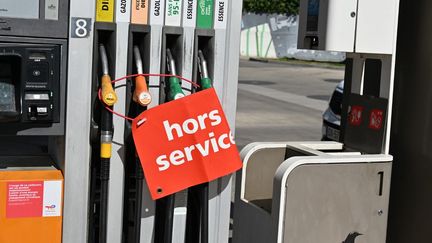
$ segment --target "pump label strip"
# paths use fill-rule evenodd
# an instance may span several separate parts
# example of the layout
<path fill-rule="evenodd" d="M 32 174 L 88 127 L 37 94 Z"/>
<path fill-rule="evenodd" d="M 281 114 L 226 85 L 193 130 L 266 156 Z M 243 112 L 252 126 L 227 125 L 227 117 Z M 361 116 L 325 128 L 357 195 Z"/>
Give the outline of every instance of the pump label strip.
<path fill-rule="evenodd" d="M 164 25 L 164 14 L 165 4 L 165 0 L 153 0 L 151 1 L 150 2 L 150 12 L 149 21 L 151 25 Z"/>
<path fill-rule="evenodd" d="M 181 24 L 182 3 L 182 0 L 167 0 L 165 16 L 165 25 L 172 26 L 180 26 Z"/>
<path fill-rule="evenodd" d="M 96 21 L 99 22 L 113 22 L 114 20 L 114 0 L 96 0 Z"/>
<path fill-rule="evenodd" d="M 58 18 L 59 12 L 58 14 L 59 8 L 59 0 L 45 0 L 45 19 L 54 20 L 58 20 Z"/>
<path fill-rule="evenodd" d="M 116 22 L 130 22 L 131 16 L 131 1 L 133 0 L 117 0 L 116 3 Z"/>
<path fill-rule="evenodd" d="M 207 29 L 211 29 L 213 26 L 213 21 L 214 5 L 214 1 L 212 0 L 200 0 L 198 1 L 197 20 L 197 28 Z"/>
<path fill-rule="evenodd" d="M 17 181 L 13 182 L 8 182 L 6 186 L 6 218 L 12 218 L 37 217 L 57 217 L 61 216 L 62 194 L 62 181 Z"/>
<path fill-rule="evenodd" d="M 197 1 L 199 0 L 187 0 L 185 1 L 185 5 L 183 8 L 183 26 L 186 27 L 193 27 L 193 29 L 196 25 L 196 19 L 197 5 Z"/>
<path fill-rule="evenodd" d="M 215 6 L 214 25 L 214 29 L 226 29 L 227 27 L 227 18 L 228 4 L 228 0 L 216 0 Z"/>
<path fill-rule="evenodd" d="M 148 24 L 148 14 L 149 10 L 148 5 L 148 0 L 132 0 L 132 15 L 131 22 L 135 24 L 144 24 L 144 25 Z"/>

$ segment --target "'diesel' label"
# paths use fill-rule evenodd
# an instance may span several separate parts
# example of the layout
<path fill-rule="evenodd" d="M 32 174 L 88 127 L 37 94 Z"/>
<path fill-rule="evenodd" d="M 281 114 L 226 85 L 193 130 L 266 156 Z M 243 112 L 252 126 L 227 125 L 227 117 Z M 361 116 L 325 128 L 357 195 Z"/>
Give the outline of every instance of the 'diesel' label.
<path fill-rule="evenodd" d="M 166 4 L 165 13 L 165 25 L 172 26 L 180 26 L 181 24 L 182 3 L 182 0 L 167 0 Z"/>
<path fill-rule="evenodd" d="M 197 28 L 209 29 L 213 27 L 214 0 L 198 0 L 197 15 Z"/>
<path fill-rule="evenodd" d="M 149 12 L 148 4 L 148 0 L 132 0 L 132 13 L 131 22 L 135 24 L 147 24 L 148 22 L 148 10 Z"/>
<path fill-rule="evenodd" d="M 99 22 L 113 22 L 114 20 L 114 0 L 97 0 L 96 5 L 96 21 Z"/>

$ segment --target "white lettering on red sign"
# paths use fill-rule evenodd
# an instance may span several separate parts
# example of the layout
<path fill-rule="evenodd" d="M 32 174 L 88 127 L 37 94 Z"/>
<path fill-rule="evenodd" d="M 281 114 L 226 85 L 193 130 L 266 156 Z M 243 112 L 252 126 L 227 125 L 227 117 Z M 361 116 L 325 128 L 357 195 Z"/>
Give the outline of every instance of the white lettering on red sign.
<path fill-rule="evenodd" d="M 159 156 L 156 160 L 156 162 L 159 167 L 159 171 L 164 171 L 170 168 L 171 165 L 178 166 L 193 160 L 193 151 L 198 152 L 201 157 L 207 157 L 211 152 L 216 153 L 221 150 L 228 149 L 235 144 L 234 138 L 231 132 L 222 134 L 217 138 L 213 132 L 208 133 L 208 139 L 201 143 L 193 144 L 180 150 L 176 150 L 170 153 Z M 181 138 L 186 135 L 192 135 L 200 131 L 207 129 L 207 126 L 215 127 L 221 124 L 222 120 L 218 110 L 214 110 L 210 112 L 200 115 L 195 118 L 186 119 L 182 124 L 174 123 L 171 124 L 167 119 L 163 123 L 168 141 Z"/>

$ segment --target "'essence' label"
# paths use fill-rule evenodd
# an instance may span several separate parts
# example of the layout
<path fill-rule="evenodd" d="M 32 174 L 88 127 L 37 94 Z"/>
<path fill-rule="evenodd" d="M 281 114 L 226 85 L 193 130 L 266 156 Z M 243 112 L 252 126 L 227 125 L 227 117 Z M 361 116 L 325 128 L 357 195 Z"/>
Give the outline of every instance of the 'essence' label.
<path fill-rule="evenodd" d="M 215 4 L 214 27 L 216 29 L 226 29 L 227 25 L 227 16 L 228 4 L 228 0 L 216 0 Z"/>
<path fill-rule="evenodd" d="M 197 4 L 197 0 L 187 0 L 183 3 L 185 4 L 183 7 L 183 26 L 186 27 L 195 27 L 196 25 L 196 18 Z"/>

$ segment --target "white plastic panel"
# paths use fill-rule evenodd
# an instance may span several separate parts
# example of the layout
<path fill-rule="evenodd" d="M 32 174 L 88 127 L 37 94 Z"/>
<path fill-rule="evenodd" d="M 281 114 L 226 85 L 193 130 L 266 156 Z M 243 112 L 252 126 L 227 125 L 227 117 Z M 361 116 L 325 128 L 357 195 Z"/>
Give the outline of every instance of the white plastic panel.
<path fill-rule="evenodd" d="M 399 0 L 359 0 L 357 25 L 356 52 L 361 53 L 392 54 L 395 43 L 395 33 L 397 29 L 398 12 Z"/>
<path fill-rule="evenodd" d="M 353 52 L 354 48 L 356 18 L 351 16 L 351 13 L 356 12 L 357 4 L 357 0 L 328 0 L 328 7 L 327 11 L 324 6 L 321 7 L 320 12 L 320 20 L 319 29 L 320 33 L 325 32 L 325 45 L 323 49 L 330 51 Z M 325 22 L 322 17 L 327 17 L 327 21 L 326 26 L 322 26 Z M 327 12 L 323 16 L 323 11 Z M 322 5 L 325 1 L 321 1 Z"/>
<path fill-rule="evenodd" d="M 356 16 L 351 13 L 356 13 L 357 7 L 357 0 L 301 0 L 300 5 L 299 30 L 298 48 L 303 49 L 309 49 L 333 51 L 350 52 L 354 51 L 356 20 Z M 317 31 L 314 26 L 308 28 L 308 24 L 313 26 L 316 19 L 314 11 L 314 4 L 316 9 L 319 4 Z M 311 39 L 316 37 L 318 42 L 313 45 Z"/>

